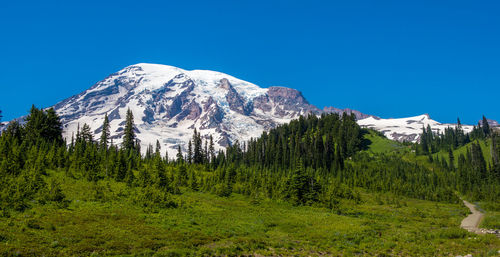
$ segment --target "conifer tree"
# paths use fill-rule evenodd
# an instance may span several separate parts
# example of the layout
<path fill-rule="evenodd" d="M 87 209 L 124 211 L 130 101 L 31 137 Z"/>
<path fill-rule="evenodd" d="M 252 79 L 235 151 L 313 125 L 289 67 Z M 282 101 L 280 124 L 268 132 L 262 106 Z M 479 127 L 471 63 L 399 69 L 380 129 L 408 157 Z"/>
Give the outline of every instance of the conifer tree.
<path fill-rule="evenodd" d="M 450 147 L 448 152 L 449 162 L 449 166 L 450 170 L 455 170 L 454 159 L 454 157 L 453 152 L 451 148 Z"/>
<path fill-rule="evenodd" d="M 155 154 L 156 156 L 160 156 L 161 146 L 159 140 L 156 140 Z"/>
<path fill-rule="evenodd" d="M 423 154 L 427 154 L 429 151 L 428 141 L 428 137 L 427 132 L 423 126 L 422 128 L 422 135 L 421 133 L 420 143 L 422 151 Z"/>
<path fill-rule="evenodd" d="M 178 171 L 177 178 L 179 185 L 186 185 L 187 183 L 188 176 L 187 171 L 187 169 L 185 165 L 182 164 L 178 166 L 177 171 Z"/>
<path fill-rule="evenodd" d="M 197 132 L 196 128 L 195 128 L 193 137 L 192 141 L 193 145 L 193 149 L 194 147 L 192 154 L 193 154 L 192 159 L 192 163 L 194 163 L 198 164 L 203 163 L 203 158 L 202 141 L 200 133 Z"/>
<path fill-rule="evenodd" d="M 177 164 L 182 164 L 184 161 L 182 153 L 181 147 L 182 146 L 178 145 L 176 158 L 177 158 L 176 160 Z"/>
<path fill-rule="evenodd" d="M 135 149 L 135 137 L 136 139 L 134 128 L 134 119 L 132 111 L 129 109 L 127 110 L 126 119 L 126 124 L 125 124 L 123 141 L 122 145 L 125 150 L 130 151 Z"/>
<path fill-rule="evenodd" d="M 103 150 L 107 150 L 108 148 L 109 139 L 110 135 L 110 125 L 107 113 L 106 113 L 104 117 L 104 119 L 102 127 L 102 131 L 100 139 L 100 148 Z"/>
<path fill-rule="evenodd" d="M 485 136 L 489 136 L 490 134 L 490 127 L 487 119 L 483 114 L 482 121 L 482 127 L 483 133 Z"/>
<path fill-rule="evenodd" d="M 192 142 L 193 141 L 189 140 L 188 145 L 187 159 L 187 163 L 191 164 L 193 159 L 192 146 Z"/>
<path fill-rule="evenodd" d="M 205 139 L 205 147 L 203 153 L 203 163 L 207 164 L 208 163 L 209 163 L 208 145 L 208 139 Z"/>
<path fill-rule="evenodd" d="M 128 186 L 133 186 L 135 178 L 135 177 L 131 169 L 129 168 L 128 167 L 126 174 L 125 179 Z"/>
<path fill-rule="evenodd" d="M 308 181 L 303 164 L 302 160 L 300 158 L 296 163 L 295 168 L 292 175 L 290 183 L 290 196 L 293 203 L 298 204 L 303 204 L 305 201 L 305 196 L 307 193 L 307 187 Z"/>
<path fill-rule="evenodd" d="M 188 184 L 191 189 L 195 191 L 198 191 L 199 189 L 199 185 L 197 177 L 194 171 L 192 172 L 191 172 L 189 177 Z"/>
<path fill-rule="evenodd" d="M 497 133 L 493 133 L 492 138 L 492 142 L 490 151 L 491 153 L 492 158 L 492 162 L 494 167 L 498 167 L 500 164 L 499 151 L 500 149 L 498 145 L 499 138 Z"/>
<path fill-rule="evenodd" d="M 85 122 L 79 134 L 79 138 L 77 138 L 77 141 L 82 141 L 86 143 L 90 143 L 93 142 L 93 137 L 90 126 L 87 124 Z"/>
<path fill-rule="evenodd" d="M 209 150 L 207 151 L 209 151 L 208 155 L 209 153 L 209 160 L 211 163 L 215 162 L 215 151 L 214 146 L 213 139 L 212 135 L 210 135 L 209 142 Z"/>
<path fill-rule="evenodd" d="M 32 105 L 30 113 L 26 118 L 26 123 L 24 127 L 26 139 L 28 144 L 36 144 L 42 141 L 49 142 L 55 141 L 59 144 L 63 144 L 62 133 L 62 126 L 58 116 L 55 112 L 53 108 L 48 109 L 47 111 L 41 110 Z"/>

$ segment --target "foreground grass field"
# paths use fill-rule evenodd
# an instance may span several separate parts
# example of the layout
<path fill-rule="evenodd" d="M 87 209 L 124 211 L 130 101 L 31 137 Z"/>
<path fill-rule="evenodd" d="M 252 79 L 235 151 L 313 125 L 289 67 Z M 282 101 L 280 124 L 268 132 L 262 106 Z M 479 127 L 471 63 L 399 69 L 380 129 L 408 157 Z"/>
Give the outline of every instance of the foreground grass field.
<path fill-rule="evenodd" d="M 29 256 L 59 256 L 64 255 L 85 256 L 126 255 L 155 256 L 271 255 L 317 256 L 321 255 L 420 256 L 452 256 L 470 254 L 477 256 L 496 256 L 500 247 L 500 239 L 490 235 L 478 236 L 458 228 L 461 220 L 468 212 L 464 206 L 457 204 L 446 204 L 382 195 L 362 193 L 362 203 L 342 202 L 340 210 L 335 212 L 324 208 L 293 206 L 285 202 L 250 198 L 235 194 L 226 199 L 205 193 L 187 191 L 174 199 L 178 207 L 165 209 L 141 207 L 133 203 L 133 193 L 122 183 L 102 181 L 97 184 L 68 178 L 59 173 L 51 173 L 51 177 L 61 182 L 64 192 L 70 201 L 68 208 L 34 203 L 32 208 L 22 213 L 14 212 L 0 219 L 0 255 Z"/>
<path fill-rule="evenodd" d="M 481 211 L 485 212 L 485 216 L 483 221 L 481 222 L 480 227 L 490 229 L 496 229 L 500 230 L 500 203 L 479 202 L 478 205 Z"/>

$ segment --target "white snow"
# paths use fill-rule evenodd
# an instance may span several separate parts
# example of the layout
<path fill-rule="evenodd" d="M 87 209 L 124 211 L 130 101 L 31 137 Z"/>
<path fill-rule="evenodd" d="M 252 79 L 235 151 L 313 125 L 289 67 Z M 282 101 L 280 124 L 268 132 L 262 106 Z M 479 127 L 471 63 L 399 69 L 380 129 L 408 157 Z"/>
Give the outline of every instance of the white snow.
<path fill-rule="evenodd" d="M 394 140 L 397 135 L 415 135 L 413 142 L 416 142 L 422 132 L 422 127 L 427 128 L 428 124 L 435 133 L 443 133 L 446 128 L 450 127 L 454 128 L 457 124 L 443 124 L 431 119 L 428 114 L 424 114 L 418 116 L 405 118 L 389 119 L 376 119 L 372 117 L 369 117 L 358 121 L 358 124 L 363 127 L 370 128 L 380 131 L 388 138 Z M 472 131 L 473 126 L 466 125 L 462 125 L 463 130 L 467 133 Z"/>

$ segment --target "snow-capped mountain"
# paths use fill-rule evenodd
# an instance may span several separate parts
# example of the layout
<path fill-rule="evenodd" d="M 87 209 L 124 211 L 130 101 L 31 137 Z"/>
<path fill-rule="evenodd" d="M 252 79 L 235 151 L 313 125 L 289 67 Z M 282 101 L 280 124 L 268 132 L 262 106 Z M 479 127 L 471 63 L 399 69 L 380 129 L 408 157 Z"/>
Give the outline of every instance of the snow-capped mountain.
<path fill-rule="evenodd" d="M 110 121 L 113 144 L 121 143 L 127 108 L 133 112 L 137 136 L 141 143 L 143 149 L 159 140 L 163 150 L 167 149 L 170 157 L 174 155 L 178 145 L 185 149 L 188 141 L 192 136 L 195 127 L 205 138 L 212 134 L 216 148 L 222 148 L 236 140 L 245 141 L 258 136 L 264 131 L 291 120 L 310 113 L 321 114 L 323 111 L 308 103 L 299 91 L 283 87 L 262 88 L 250 83 L 220 72 L 201 70 L 185 70 L 172 66 L 142 63 L 127 67 L 97 83 L 89 89 L 59 103 L 54 106 L 64 125 L 64 135 L 69 141 L 79 125 L 89 124 L 97 139 L 101 131 L 104 116 L 107 112 Z M 332 109 L 327 112 L 344 112 L 340 109 Z M 364 115 L 356 111 L 356 115 Z"/>
<path fill-rule="evenodd" d="M 423 127 L 427 128 L 428 124 L 435 133 L 444 133 L 444 130 L 449 127 L 456 127 L 456 124 L 443 124 L 431 119 L 427 113 L 423 115 L 408 118 L 388 119 L 382 119 L 373 117 L 369 117 L 364 119 L 358 120 L 358 124 L 362 127 L 374 129 L 383 133 L 389 139 L 400 141 L 418 142 Z M 463 130 L 467 133 L 472 131 L 473 126 L 467 125 L 462 125 Z"/>
<path fill-rule="evenodd" d="M 143 63 L 129 66 L 109 76 L 85 91 L 53 106 L 61 118 L 64 128 L 64 137 L 69 141 L 79 125 L 89 124 L 97 139 L 100 135 L 105 113 L 109 116 L 113 144 L 121 144 L 127 108 L 133 112 L 137 137 L 144 151 L 149 144 L 154 145 L 158 139 L 163 152 L 168 151 L 169 156 L 174 157 L 178 145 L 185 150 L 195 128 L 206 138 L 212 135 L 216 149 L 221 149 L 237 140 L 244 141 L 260 136 L 262 132 L 307 114 L 336 113 L 354 114 L 361 126 L 378 130 L 385 134 L 390 139 L 417 142 L 423 126 L 430 125 L 435 132 L 443 132 L 446 127 L 454 127 L 456 124 L 443 124 L 430 119 L 428 115 L 397 119 L 383 119 L 351 109 L 340 109 L 333 107 L 326 107 L 322 110 L 310 104 L 298 90 L 284 87 L 275 87 L 263 88 L 223 73 L 205 70 L 185 70 L 172 66 Z M 472 130 L 472 126 L 463 125 L 464 130 L 468 132 Z M 0 129 L 5 128 L 6 122 L 0 124 Z"/>

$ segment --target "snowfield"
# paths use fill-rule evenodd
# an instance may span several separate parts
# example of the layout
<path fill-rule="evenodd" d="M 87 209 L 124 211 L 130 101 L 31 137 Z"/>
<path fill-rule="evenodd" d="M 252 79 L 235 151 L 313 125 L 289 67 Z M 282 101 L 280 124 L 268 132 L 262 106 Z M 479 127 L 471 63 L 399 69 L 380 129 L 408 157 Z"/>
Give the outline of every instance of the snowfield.
<path fill-rule="evenodd" d="M 415 117 L 391 119 L 378 119 L 370 117 L 358 121 L 358 124 L 362 127 L 374 129 L 383 133 L 388 138 L 392 140 L 415 142 L 418 141 L 423 128 L 427 128 L 428 124 L 435 133 L 443 133 L 446 128 L 450 127 L 454 128 L 457 124 L 443 124 L 431 119 L 428 114 L 423 114 Z M 467 133 L 472 131 L 473 126 L 466 125 L 462 125 L 463 130 Z"/>

